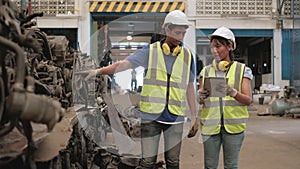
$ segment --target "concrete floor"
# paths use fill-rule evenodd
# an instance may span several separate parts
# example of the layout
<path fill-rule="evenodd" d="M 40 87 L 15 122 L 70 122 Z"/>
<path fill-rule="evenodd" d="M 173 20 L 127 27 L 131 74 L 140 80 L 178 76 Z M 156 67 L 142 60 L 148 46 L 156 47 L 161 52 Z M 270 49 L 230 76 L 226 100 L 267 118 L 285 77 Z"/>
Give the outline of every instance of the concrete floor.
<path fill-rule="evenodd" d="M 300 118 L 282 117 L 269 115 L 263 116 L 256 115 L 259 114 L 266 113 L 268 110 L 271 114 L 271 108 L 269 104 L 260 105 L 255 103 L 248 107 L 250 116 L 247 126 L 245 139 L 241 150 L 239 162 L 239 169 L 300 169 Z M 203 147 L 201 136 L 199 131 L 196 136 L 192 138 L 184 138 L 181 153 L 181 169 L 203 169 Z M 219 165 L 219 169 L 223 168 L 222 152 L 221 152 Z M 185 134 L 187 134 L 190 124 L 186 122 L 184 130 Z M 159 155 L 158 160 L 164 160 L 163 153 Z M 163 152 L 162 147 L 163 143 L 160 143 L 160 152 Z M 109 143 L 111 143 L 112 136 L 108 136 Z"/>
<path fill-rule="evenodd" d="M 243 145 L 240 155 L 239 165 L 241 169 L 300 169 L 300 118 L 283 117 L 268 115 L 270 116 L 258 116 L 257 113 L 261 113 L 266 111 L 266 109 L 271 107 L 267 104 L 262 105 L 254 104 L 249 107 L 250 118 L 247 124 L 246 136 Z M 184 139 L 181 157 L 181 169 L 199 169 L 203 168 L 203 155 L 202 142 L 199 133 L 193 139 Z M 223 168 L 222 156 L 220 156 L 220 160 L 219 169 Z"/>

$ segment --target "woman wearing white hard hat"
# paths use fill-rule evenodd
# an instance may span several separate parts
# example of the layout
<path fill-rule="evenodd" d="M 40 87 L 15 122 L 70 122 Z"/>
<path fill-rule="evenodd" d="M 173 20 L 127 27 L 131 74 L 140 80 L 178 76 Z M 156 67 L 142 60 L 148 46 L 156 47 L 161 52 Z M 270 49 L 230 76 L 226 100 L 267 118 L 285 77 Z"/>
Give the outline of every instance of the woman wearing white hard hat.
<path fill-rule="evenodd" d="M 156 168 L 156 163 L 158 154 L 160 139 L 162 133 L 164 138 L 164 151 L 166 166 L 167 169 L 179 169 L 179 162 L 181 147 L 181 143 L 183 136 L 183 124 L 187 115 L 186 113 L 188 109 L 192 117 L 196 117 L 196 102 L 194 86 L 194 81 L 195 77 L 193 73 L 195 69 L 191 53 L 182 43 L 186 32 L 189 26 L 188 20 L 185 14 L 179 10 L 175 10 L 166 15 L 163 25 L 165 33 L 165 38 L 146 46 L 124 60 L 113 64 L 90 72 L 86 79 L 88 79 L 96 74 L 111 74 L 131 68 L 133 69 L 140 66 L 146 69 L 141 95 L 141 100 L 139 105 L 141 122 L 141 141 L 142 157 L 139 167 L 143 169 L 151 169 Z"/>
<path fill-rule="evenodd" d="M 247 110 L 247 106 L 251 104 L 252 100 L 252 94 L 250 81 L 253 77 L 251 69 L 244 64 L 233 60 L 234 56 L 233 51 L 236 47 L 235 37 L 232 31 L 225 27 L 220 27 L 207 37 L 210 39 L 211 51 L 214 57 L 214 61 L 209 65 L 203 68 L 200 74 L 199 81 L 198 100 L 203 106 L 200 118 L 200 127 L 203 140 L 205 169 L 217 169 L 218 167 L 220 150 L 222 146 L 223 154 L 224 168 L 233 169 L 238 169 L 238 160 L 239 154 L 244 138 L 244 133 L 246 126 L 246 122 L 249 116 Z M 216 87 L 210 91 L 204 86 L 206 77 L 217 77 L 224 78 L 224 81 L 216 85 L 211 85 Z M 212 95 L 212 90 L 217 91 L 225 95 L 218 96 Z"/>

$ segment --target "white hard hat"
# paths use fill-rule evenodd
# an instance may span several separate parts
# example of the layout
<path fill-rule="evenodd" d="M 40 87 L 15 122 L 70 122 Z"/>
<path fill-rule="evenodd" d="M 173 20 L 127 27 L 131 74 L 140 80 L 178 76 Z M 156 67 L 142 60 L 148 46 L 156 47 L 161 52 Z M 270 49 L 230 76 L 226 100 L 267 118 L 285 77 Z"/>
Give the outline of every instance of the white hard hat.
<path fill-rule="evenodd" d="M 166 25 L 167 24 L 182 25 L 190 26 L 189 25 L 191 24 L 188 21 L 187 17 L 182 11 L 178 10 L 175 10 L 167 14 L 167 16 L 165 18 L 163 26 L 164 28 Z"/>
<path fill-rule="evenodd" d="M 213 34 L 208 35 L 208 38 L 211 40 L 212 37 L 215 36 L 223 37 L 224 38 L 232 41 L 233 45 L 233 51 L 236 47 L 235 37 L 233 33 L 229 28 L 222 26 L 223 27 L 219 27 Z"/>

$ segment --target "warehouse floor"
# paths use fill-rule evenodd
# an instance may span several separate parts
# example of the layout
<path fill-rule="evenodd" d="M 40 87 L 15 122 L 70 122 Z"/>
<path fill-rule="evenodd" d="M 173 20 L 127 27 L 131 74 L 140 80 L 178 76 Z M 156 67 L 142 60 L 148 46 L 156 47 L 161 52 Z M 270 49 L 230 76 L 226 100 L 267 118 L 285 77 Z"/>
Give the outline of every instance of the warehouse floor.
<path fill-rule="evenodd" d="M 272 113 L 270 105 L 267 104 L 261 105 L 257 103 L 253 103 L 249 108 L 250 117 L 247 126 L 245 139 L 241 150 L 239 162 L 239 169 L 298 169 L 300 165 L 300 117 L 296 118 L 286 116 L 266 115 L 262 116 L 261 114 Z M 181 153 L 181 169 L 203 169 L 203 146 L 199 131 L 196 136 L 192 138 L 184 138 Z M 160 150 L 161 154 L 157 157 L 159 161 L 163 160 L 163 139 L 161 139 Z M 222 153 L 221 152 L 219 165 L 219 169 L 223 169 Z M 190 124 L 186 122 L 184 130 L 184 133 L 187 134 Z M 109 143 L 112 143 L 112 137 L 108 136 Z M 135 146 L 139 147 L 139 143 Z"/>
<path fill-rule="evenodd" d="M 281 117 L 272 115 L 258 116 L 257 113 L 263 113 L 267 112 L 272 113 L 270 105 L 266 104 L 262 105 L 254 104 L 249 107 L 250 118 L 247 124 L 246 136 L 244 142 L 240 155 L 239 165 L 241 169 L 295 169 L 300 168 L 300 118 L 294 118 L 285 116 Z M 198 134 L 193 139 L 184 139 L 181 157 L 181 169 L 203 169 L 203 156 L 202 141 Z M 222 156 L 220 156 L 220 169 L 223 168 Z"/>

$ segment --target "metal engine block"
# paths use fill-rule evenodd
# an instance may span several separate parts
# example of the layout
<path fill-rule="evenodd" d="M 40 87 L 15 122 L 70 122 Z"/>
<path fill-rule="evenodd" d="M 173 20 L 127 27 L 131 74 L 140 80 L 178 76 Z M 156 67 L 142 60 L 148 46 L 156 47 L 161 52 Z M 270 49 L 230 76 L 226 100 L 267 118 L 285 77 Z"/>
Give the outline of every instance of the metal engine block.
<path fill-rule="evenodd" d="M 83 79 L 84 71 L 96 67 L 92 64 L 87 64 L 92 59 L 85 54 L 70 48 L 68 39 L 64 36 L 58 36 L 48 35 L 36 27 L 32 19 L 36 17 L 42 17 L 44 13 L 35 13 L 28 16 L 24 10 L 19 11 L 15 4 L 9 0 L 0 0 L 0 148 L 0 168 L 47 169 L 73 169 L 77 168 L 88 169 L 134 169 L 137 165 L 138 157 L 132 157 L 120 154 L 118 148 L 109 144 L 102 147 L 101 143 L 105 141 L 108 133 L 112 132 L 111 121 L 117 119 L 126 136 L 133 138 L 139 138 L 140 134 L 139 127 L 139 122 L 136 118 L 136 111 L 134 107 L 125 110 L 112 103 L 108 103 L 108 97 L 105 95 L 112 85 L 111 77 L 105 76 L 97 76 L 93 83 L 88 83 Z M 108 65 L 110 58 L 102 60 L 100 65 Z M 112 119 L 108 114 L 109 108 L 115 113 Z M 163 168 L 163 163 L 159 162 L 156 168 Z M 82 105 L 78 110 L 76 105 Z"/>

